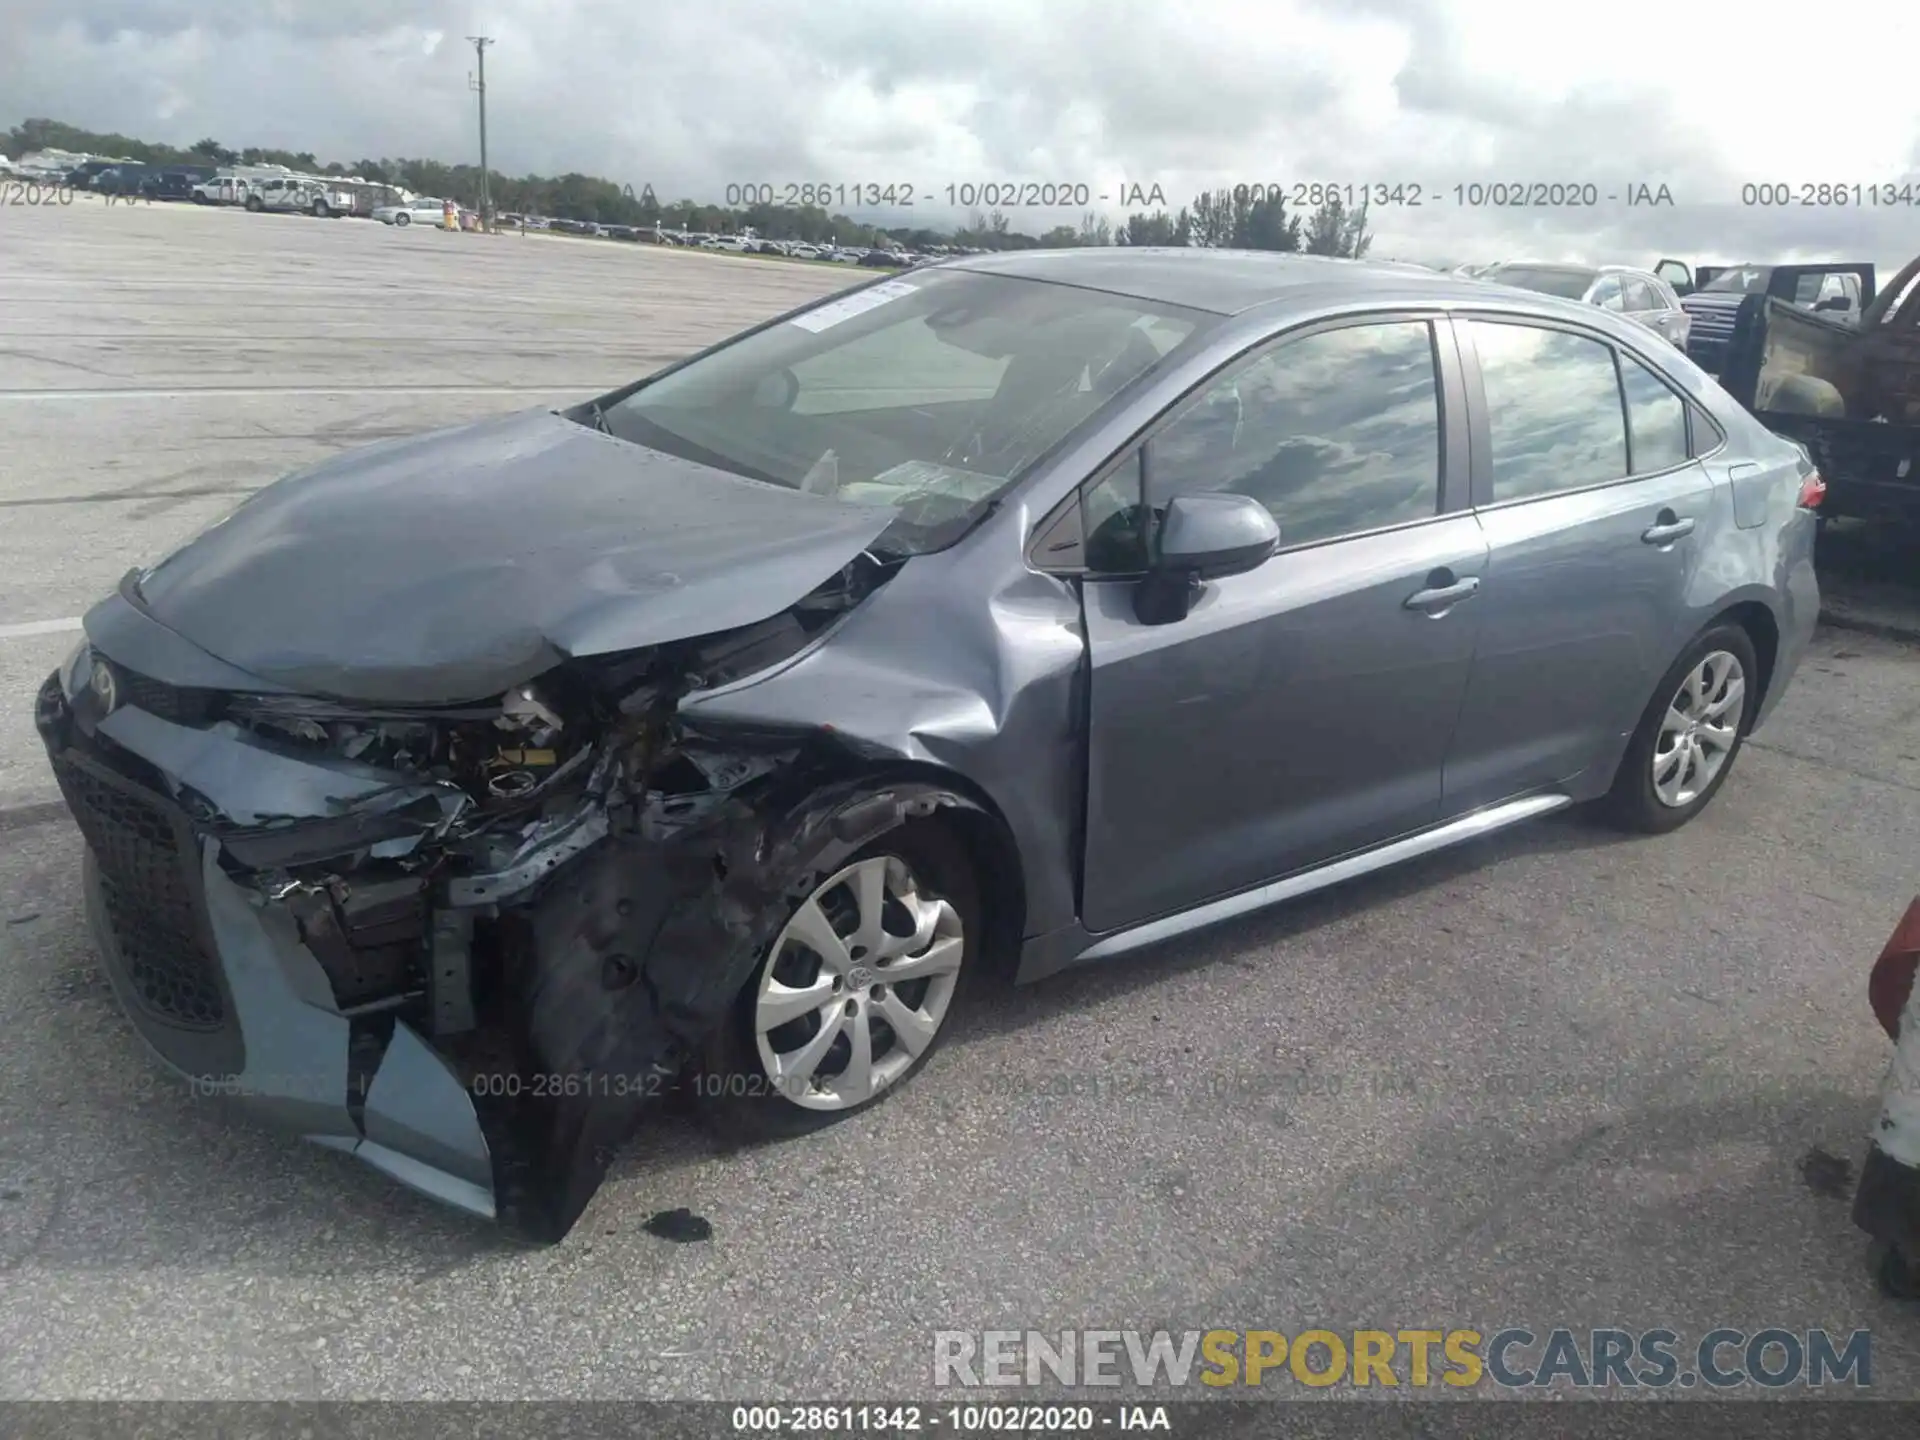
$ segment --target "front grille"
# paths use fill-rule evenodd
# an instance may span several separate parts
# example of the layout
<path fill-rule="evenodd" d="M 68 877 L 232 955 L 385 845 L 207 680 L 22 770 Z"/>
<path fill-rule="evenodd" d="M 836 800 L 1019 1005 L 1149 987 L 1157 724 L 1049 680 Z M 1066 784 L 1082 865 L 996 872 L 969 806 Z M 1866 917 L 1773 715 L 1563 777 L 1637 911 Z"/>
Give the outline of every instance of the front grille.
<path fill-rule="evenodd" d="M 188 881 L 188 867 L 197 863 L 186 833 L 165 810 L 57 755 L 53 764 L 59 787 L 98 863 L 103 897 L 131 1002 L 152 1019 L 181 1030 L 216 1031 L 225 1026 L 226 1014 L 215 959 L 204 946 L 195 894 Z"/>
<path fill-rule="evenodd" d="M 1691 318 L 1693 336 L 1704 338 L 1730 338 L 1734 330 L 1738 310 L 1712 309 L 1701 308 L 1686 311 Z"/>

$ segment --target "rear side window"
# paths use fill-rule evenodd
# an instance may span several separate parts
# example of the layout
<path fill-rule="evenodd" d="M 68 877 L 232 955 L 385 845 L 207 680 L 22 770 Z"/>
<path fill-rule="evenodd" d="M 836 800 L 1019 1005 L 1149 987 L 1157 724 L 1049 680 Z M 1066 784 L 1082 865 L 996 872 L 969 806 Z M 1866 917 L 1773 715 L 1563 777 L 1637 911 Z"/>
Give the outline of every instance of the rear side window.
<path fill-rule="evenodd" d="M 1590 295 L 1590 302 L 1605 308 L 1616 311 L 1632 307 L 1625 306 L 1621 281 L 1616 276 L 1605 276 L 1597 283 Z"/>
<path fill-rule="evenodd" d="M 1674 468 L 1689 459 L 1689 450 L 1686 402 L 1634 357 L 1623 352 L 1620 356 L 1622 386 L 1627 407 L 1632 475 L 1643 475 Z"/>
<path fill-rule="evenodd" d="M 1662 302 L 1651 285 L 1645 280 L 1629 277 L 1624 281 L 1626 301 L 1625 308 L 1630 312 L 1644 312 L 1664 308 Z"/>
<path fill-rule="evenodd" d="M 1470 328 L 1479 360 L 1490 430 L 1493 503 L 1532 498 L 1617 480 L 1629 474 L 1625 417 L 1612 347 L 1590 337 L 1528 325 L 1475 319 Z"/>

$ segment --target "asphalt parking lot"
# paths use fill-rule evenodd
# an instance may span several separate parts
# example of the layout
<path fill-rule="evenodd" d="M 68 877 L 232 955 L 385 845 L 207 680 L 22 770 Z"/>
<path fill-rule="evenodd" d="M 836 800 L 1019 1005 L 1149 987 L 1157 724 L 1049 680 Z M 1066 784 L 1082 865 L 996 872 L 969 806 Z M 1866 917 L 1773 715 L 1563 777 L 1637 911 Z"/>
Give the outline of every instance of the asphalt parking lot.
<path fill-rule="evenodd" d="M 33 688 L 75 641 L 73 620 L 129 567 L 151 561 L 282 472 L 368 440 L 604 389 L 857 274 L 624 246 L 82 201 L 70 207 L 0 211 L 0 1031 L 0 1398 L 927 1398 L 935 1329 L 1587 1327 L 1873 1331 L 1873 1391 L 1920 1399 L 1920 1311 L 1877 1296 L 1847 1206 L 1889 1051 L 1865 1004 L 1866 969 L 1920 882 L 1920 648 L 1861 632 L 1823 631 L 1793 691 L 1700 822 L 1666 839 L 1627 841 L 1561 817 L 1156 952 L 1016 991 L 983 991 L 927 1073 L 873 1114 L 807 1141 L 724 1154 L 687 1117 L 665 1112 L 629 1150 L 567 1244 L 526 1251 L 336 1155 L 259 1131 L 158 1076 L 114 1005 L 80 920 L 79 839 L 58 803 L 29 720 Z M 684 1207 L 712 1223 L 710 1240 L 678 1245 L 645 1229 L 650 1216 Z"/>

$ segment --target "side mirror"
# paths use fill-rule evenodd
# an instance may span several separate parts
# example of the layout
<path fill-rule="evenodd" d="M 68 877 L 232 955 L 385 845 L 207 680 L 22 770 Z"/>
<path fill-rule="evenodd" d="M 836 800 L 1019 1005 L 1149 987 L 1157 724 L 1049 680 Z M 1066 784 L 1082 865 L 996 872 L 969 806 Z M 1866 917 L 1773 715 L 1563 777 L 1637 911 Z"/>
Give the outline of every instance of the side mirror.
<path fill-rule="evenodd" d="M 1845 311 L 1851 308 L 1849 298 L 1843 296 L 1832 296 L 1817 302 L 1813 308 L 1817 311 Z"/>
<path fill-rule="evenodd" d="M 1145 624 L 1173 623 L 1188 615 L 1195 589 L 1206 582 L 1250 572 L 1265 563 L 1278 549 L 1281 538 L 1279 526 L 1265 506 L 1250 496 L 1217 492 L 1177 495 L 1169 501 L 1160 525 L 1159 544 L 1148 573 L 1139 583 L 1135 596 L 1135 615 Z"/>

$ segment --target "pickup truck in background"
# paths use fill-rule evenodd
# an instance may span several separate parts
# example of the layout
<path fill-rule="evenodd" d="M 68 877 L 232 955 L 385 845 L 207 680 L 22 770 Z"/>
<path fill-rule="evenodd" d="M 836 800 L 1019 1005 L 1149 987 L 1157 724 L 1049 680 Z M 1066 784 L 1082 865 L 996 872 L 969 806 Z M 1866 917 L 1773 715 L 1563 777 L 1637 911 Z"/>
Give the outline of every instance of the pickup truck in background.
<path fill-rule="evenodd" d="M 1719 375 L 1742 302 L 1752 295 L 1762 295 L 1848 322 L 1856 322 L 1875 296 L 1875 269 L 1871 263 L 1833 262 L 1791 264 L 1746 264 L 1690 269 L 1684 262 L 1662 259 L 1654 272 L 1676 290 L 1691 321 L 1685 352 L 1708 373 Z"/>
<path fill-rule="evenodd" d="M 1920 525 L 1920 258 L 1915 258 L 1851 321 L 1835 310 L 1811 309 L 1760 291 L 1742 297 L 1720 377 L 1723 387 L 1770 429 L 1805 446 L 1828 487 L 1822 513 Z"/>
<path fill-rule="evenodd" d="M 245 209 L 254 212 L 308 213 L 321 218 L 353 214 L 354 198 L 351 192 L 330 187 L 320 181 L 295 177 L 275 178 L 259 181 L 243 201 Z"/>
<path fill-rule="evenodd" d="M 193 203 L 208 205 L 225 205 L 242 204 L 251 192 L 251 182 L 244 178 L 227 175 L 216 175 L 189 186 L 189 197 Z"/>

